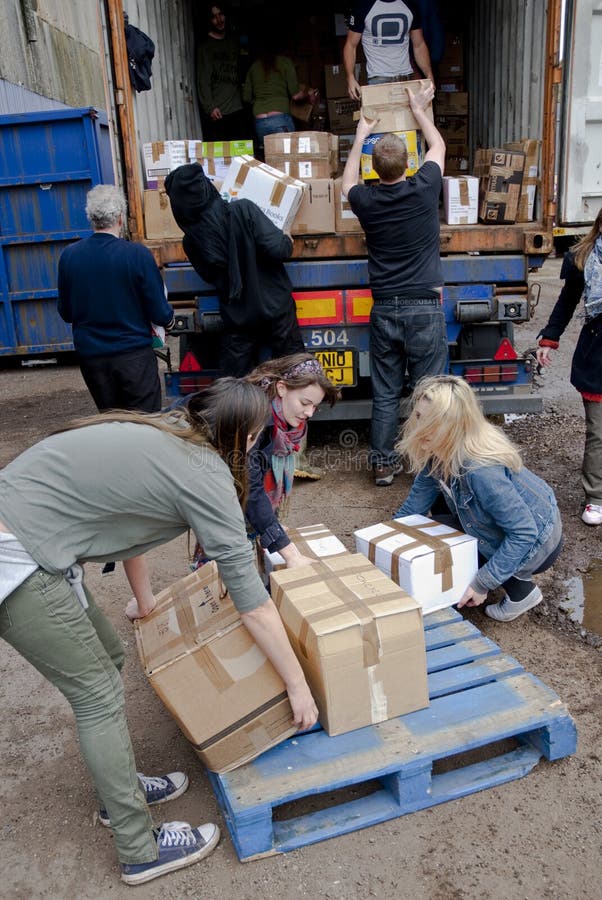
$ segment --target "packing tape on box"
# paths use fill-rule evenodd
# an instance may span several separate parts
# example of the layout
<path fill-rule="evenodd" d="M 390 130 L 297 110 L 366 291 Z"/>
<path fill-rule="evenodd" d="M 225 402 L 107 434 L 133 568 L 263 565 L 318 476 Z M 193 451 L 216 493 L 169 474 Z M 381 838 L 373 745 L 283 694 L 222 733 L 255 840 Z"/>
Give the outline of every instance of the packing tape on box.
<path fill-rule="evenodd" d="M 343 603 L 343 609 L 334 606 L 311 613 L 303 618 L 298 638 L 303 655 L 308 658 L 307 643 L 310 626 L 334 617 L 344 611 L 352 612 L 359 621 L 363 647 L 364 667 L 369 667 L 378 664 L 380 657 L 380 639 L 374 613 L 366 603 L 359 597 L 322 561 L 316 561 L 312 566 L 313 574 L 294 581 L 293 585 L 295 589 L 314 586 L 319 583 L 324 583 L 330 592 Z M 280 607 L 284 593 L 282 585 L 277 585 L 273 597 L 276 606 Z M 394 591 L 388 592 L 397 597 L 398 589 L 396 585 Z M 384 593 L 377 598 L 382 601 L 388 595 Z M 346 571 L 345 578 L 354 573 Z"/>
<path fill-rule="evenodd" d="M 469 206 L 470 202 L 469 189 L 468 183 L 465 178 L 460 178 L 458 183 L 459 191 L 459 201 L 460 205 L 464 207 Z"/>
<path fill-rule="evenodd" d="M 235 680 L 226 669 L 219 658 L 212 649 L 210 644 L 206 644 L 197 648 L 193 655 L 196 665 L 204 673 L 218 693 L 223 693 L 235 684 Z"/>
<path fill-rule="evenodd" d="M 158 162 L 161 156 L 165 151 L 165 144 L 161 141 L 156 142 L 152 142 L 151 145 L 152 156 L 153 162 Z"/>
<path fill-rule="evenodd" d="M 375 562 L 376 546 L 391 537 L 393 533 L 402 534 L 414 538 L 411 542 L 395 549 L 391 554 L 391 576 L 394 582 L 399 582 L 399 559 L 406 552 L 422 545 L 429 547 L 434 553 L 434 575 L 441 575 L 443 593 L 453 587 L 453 558 L 451 548 L 444 539 L 452 537 L 463 536 L 461 532 L 452 530 L 444 535 L 432 535 L 424 531 L 435 527 L 440 527 L 440 523 L 436 522 L 415 526 L 405 525 L 394 520 L 386 524 L 391 530 L 385 534 L 373 538 L 369 541 L 368 550 L 368 557 L 371 562 Z"/>
<path fill-rule="evenodd" d="M 234 722 L 226 728 L 207 739 L 201 743 L 193 744 L 196 750 L 203 751 L 218 743 L 237 731 L 244 728 L 266 712 L 288 699 L 288 695 L 286 690 L 279 694 Z M 287 717 L 290 717 L 290 706 L 287 711 Z"/>

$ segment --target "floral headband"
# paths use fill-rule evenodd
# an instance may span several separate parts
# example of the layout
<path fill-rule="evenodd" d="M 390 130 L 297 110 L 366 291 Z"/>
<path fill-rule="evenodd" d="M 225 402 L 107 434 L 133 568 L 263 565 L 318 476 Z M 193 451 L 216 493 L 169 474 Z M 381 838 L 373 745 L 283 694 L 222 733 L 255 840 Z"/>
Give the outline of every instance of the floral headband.
<path fill-rule="evenodd" d="M 273 381 L 278 380 L 288 381 L 306 375 L 312 375 L 323 376 L 324 372 L 322 366 L 316 358 L 313 357 L 296 364 L 277 378 L 266 376 L 260 381 L 260 387 L 265 390 Z"/>

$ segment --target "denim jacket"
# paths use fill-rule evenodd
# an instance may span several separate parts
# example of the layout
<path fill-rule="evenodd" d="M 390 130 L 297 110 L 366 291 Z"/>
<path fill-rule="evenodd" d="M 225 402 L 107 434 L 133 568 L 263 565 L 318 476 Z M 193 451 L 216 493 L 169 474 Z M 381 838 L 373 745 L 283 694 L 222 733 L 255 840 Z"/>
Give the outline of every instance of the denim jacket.
<path fill-rule="evenodd" d="M 463 531 L 477 538 L 479 554 L 488 561 L 478 571 L 471 587 L 480 593 L 495 588 L 519 571 L 539 550 L 551 534 L 558 516 L 557 503 L 553 492 L 547 483 L 526 468 L 516 472 L 501 465 L 475 465 L 464 469 L 459 477 L 452 479 L 448 486 L 452 497 L 442 492 L 451 511 L 459 519 Z M 425 468 L 417 476 L 406 500 L 394 514 L 395 518 L 415 514 L 427 515 L 440 491 L 440 481 Z"/>

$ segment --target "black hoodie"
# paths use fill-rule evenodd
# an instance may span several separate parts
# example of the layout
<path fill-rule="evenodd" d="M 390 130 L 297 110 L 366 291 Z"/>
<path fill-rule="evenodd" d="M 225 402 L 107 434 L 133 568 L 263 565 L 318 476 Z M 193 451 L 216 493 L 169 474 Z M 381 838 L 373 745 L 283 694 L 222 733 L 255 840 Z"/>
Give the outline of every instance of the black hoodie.
<path fill-rule="evenodd" d="M 203 280 L 215 285 L 219 294 L 221 315 L 227 328 L 232 331 L 257 330 L 263 321 L 277 317 L 292 307 L 291 284 L 282 262 L 292 253 L 292 241 L 251 201 L 242 199 L 229 203 L 222 199 L 197 162 L 179 167 L 166 177 L 165 186 L 175 220 L 184 233 L 183 247 L 192 265 Z"/>

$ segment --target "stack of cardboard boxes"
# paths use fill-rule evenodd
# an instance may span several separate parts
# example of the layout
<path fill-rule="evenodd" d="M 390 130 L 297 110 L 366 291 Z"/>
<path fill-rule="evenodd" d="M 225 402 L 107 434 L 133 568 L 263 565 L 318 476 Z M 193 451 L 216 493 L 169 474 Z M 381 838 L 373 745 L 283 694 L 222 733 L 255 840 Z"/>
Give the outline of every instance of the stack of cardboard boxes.
<path fill-rule="evenodd" d="M 449 32 L 446 36 L 445 52 L 438 68 L 438 87 L 435 103 L 435 122 L 446 143 L 446 158 L 445 175 L 469 174 L 468 123 L 468 95 L 464 90 L 464 59 L 462 35 Z"/>

